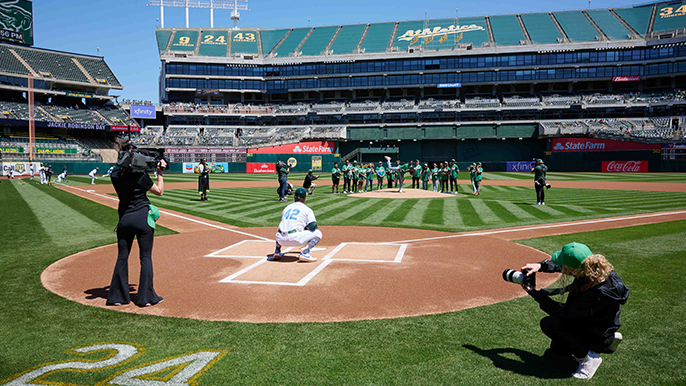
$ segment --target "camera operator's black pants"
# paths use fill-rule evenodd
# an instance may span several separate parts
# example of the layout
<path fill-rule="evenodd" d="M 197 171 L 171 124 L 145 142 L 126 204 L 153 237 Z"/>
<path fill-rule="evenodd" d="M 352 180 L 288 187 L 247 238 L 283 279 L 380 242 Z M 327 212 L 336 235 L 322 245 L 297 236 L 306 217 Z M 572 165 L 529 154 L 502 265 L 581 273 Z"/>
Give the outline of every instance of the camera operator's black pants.
<path fill-rule="evenodd" d="M 537 197 L 537 202 L 540 203 L 544 202 L 545 192 L 545 181 L 536 181 L 535 184 L 536 193 Z"/>
<path fill-rule="evenodd" d="M 450 191 L 455 192 L 459 191 L 458 190 L 457 178 L 450 176 L 449 179 Z"/>
<path fill-rule="evenodd" d="M 139 283 L 136 304 L 143 307 L 147 303 L 155 304 L 162 299 L 155 293 L 153 286 L 153 269 L 151 256 L 153 247 L 154 231 L 147 223 L 148 207 L 146 206 L 137 211 L 126 214 L 121 218 L 117 227 L 117 233 L 118 255 L 107 298 L 107 304 L 112 305 L 116 303 L 126 304 L 130 302 L 128 271 L 128 259 L 132 248 L 134 237 L 138 239 L 141 266 Z"/>
<path fill-rule="evenodd" d="M 416 183 L 416 188 L 419 189 L 420 187 L 420 178 L 418 177 L 414 177 L 413 175 L 412 180 L 412 188 L 414 189 Z"/>
<path fill-rule="evenodd" d="M 346 192 L 350 191 L 350 178 L 345 176 L 344 177 L 344 185 L 343 190 Z"/>
<path fill-rule="evenodd" d="M 591 333 L 588 329 L 578 327 L 574 321 L 570 321 L 554 316 L 547 316 L 541 320 L 540 325 L 543 333 L 551 339 L 550 349 L 557 354 L 562 356 L 573 355 L 578 358 L 585 357 L 589 349 L 598 352 L 603 352 L 612 343 L 613 337 L 600 337 Z"/>

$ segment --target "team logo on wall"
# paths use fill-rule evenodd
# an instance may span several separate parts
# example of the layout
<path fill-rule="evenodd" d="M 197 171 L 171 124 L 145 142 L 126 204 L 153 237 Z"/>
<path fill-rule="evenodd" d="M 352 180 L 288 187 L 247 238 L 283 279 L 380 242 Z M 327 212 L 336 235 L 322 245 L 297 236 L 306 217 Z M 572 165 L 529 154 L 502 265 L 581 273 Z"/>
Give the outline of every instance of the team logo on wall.
<path fill-rule="evenodd" d="M 21 174 L 25 172 L 25 164 L 23 163 L 17 163 L 15 166 L 15 170 L 16 172 Z"/>
<path fill-rule="evenodd" d="M 293 167 L 297 166 L 297 160 L 293 157 L 292 157 L 287 160 L 287 163 L 289 167 Z"/>
<path fill-rule="evenodd" d="M 437 27 L 414 30 L 408 30 L 396 39 L 400 41 L 410 41 L 411 44 L 416 42 L 420 39 L 425 39 L 425 42 L 428 43 L 433 40 L 434 37 L 440 37 L 439 41 L 442 43 L 448 38 L 448 35 L 455 34 L 459 34 L 457 41 L 461 39 L 463 32 L 485 30 L 485 28 L 472 23 L 471 25 L 465 25 L 459 26 L 451 25 L 447 27 L 435 26 Z"/>

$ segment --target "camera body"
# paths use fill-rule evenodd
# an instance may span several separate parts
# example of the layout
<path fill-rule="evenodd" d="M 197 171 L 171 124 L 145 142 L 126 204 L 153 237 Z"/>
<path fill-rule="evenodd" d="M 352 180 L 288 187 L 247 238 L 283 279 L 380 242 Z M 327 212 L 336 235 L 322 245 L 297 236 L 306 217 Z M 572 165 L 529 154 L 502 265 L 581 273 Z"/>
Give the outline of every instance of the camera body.
<path fill-rule="evenodd" d="M 503 270 L 503 279 L 508 282 L 518 284 L 532 288 L 536 288 L 536 276 L 535 272 L 527 276 L 527 273 L 530 272 L 530 269 L 525 269 L 521 272 L 510 269 Z"/>
<path fill-rule="evenodd" d="M 165 160 L 166 164 L 162 170 L 167 170 L 169 166 L 169 162 L 164 155 L 164 149 L 134 149 L 127 151 L 124 150 L 119 152 L 117 161 L 117 165 L 120 168 L 129 170 L 133 172 L 142 173 L 150 173 L 154 171 L 161 160 Z"/>

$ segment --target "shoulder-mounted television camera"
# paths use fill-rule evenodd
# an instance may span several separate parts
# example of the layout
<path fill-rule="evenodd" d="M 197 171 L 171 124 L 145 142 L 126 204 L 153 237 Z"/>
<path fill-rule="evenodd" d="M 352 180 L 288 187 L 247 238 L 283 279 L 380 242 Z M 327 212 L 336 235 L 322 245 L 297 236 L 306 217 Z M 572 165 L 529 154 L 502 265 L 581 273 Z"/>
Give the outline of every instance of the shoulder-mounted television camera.
<path fill-rule="evenodd" d="M 144 172 L 149 173 L 155 171 L 157 166 L 162 159 L 167 163 L 161 170 L 167 170 L 169 166 L 169 161 L 164 155 L 164 149 L 132 149 L 119 151 L 117 162 L 117 166 L 122 169 L 140 173 Z"/>

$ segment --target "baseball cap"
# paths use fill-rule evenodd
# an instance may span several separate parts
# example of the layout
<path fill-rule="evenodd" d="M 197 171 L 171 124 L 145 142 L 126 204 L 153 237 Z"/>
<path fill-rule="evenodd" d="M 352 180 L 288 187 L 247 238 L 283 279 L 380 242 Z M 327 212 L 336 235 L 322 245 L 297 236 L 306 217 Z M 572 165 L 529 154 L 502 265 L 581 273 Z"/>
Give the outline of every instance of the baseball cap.
<path fill-rule="evenodd" d="M 306 190 L 303 188 L 299 188 L 295 190 L 294 195 L 295 198 L 305 198 L 307 195 Z"/>
<path fill-rule="evenodd" d="M 592 254 L 592 253 L 588 246 L 580 243 L 574 242 L 567 244 L 559 251 L 552 254 L 551 260 L 557 265 L 565 265 L 577 269 L 581 267 L 585 259 Z"/>
<path fill-rule="evenodd" d="M 455 159 L 451 159 L 451 162 L 456 162 L 456 160 Z"/>
<path fill-rule="evenodd" d="M 309 169 L 308 172 L 309 173 L 313 172 L 313 170 L 311 169 Z"/>
<path fill-rule="evenodd" d="M 543 163 L 543 160 L 539 158 L 534 161 L 537 163 Z"/>
<path fill-rule="evenodd" d="M 156 225 L 156 221 L 158 220 L 160 216 L 160 212 L 158 208 L 150 203 L 149 208 L 149 210 L 147 220 L 148 225 L 152 228 L 155 229 Z"/>

